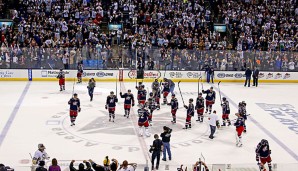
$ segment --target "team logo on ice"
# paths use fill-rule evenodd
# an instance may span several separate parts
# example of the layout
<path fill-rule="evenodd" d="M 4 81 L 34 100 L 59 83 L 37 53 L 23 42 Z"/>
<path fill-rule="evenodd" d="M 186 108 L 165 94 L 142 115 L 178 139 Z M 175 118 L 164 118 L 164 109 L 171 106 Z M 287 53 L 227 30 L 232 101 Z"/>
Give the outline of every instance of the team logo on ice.
<path fill-rule="evenodd" d="M 129 152 L 138 151 L 140 150 L 138 142 L 139 141 L 131 142 L 131 139 L 138 137 L 138 135 L 136 135 L 135 128 L 133 124 L 137 124 L 137 120 L 128 119 L 121 114 L 117 113 L 115 123 L 109 122 L 106 113 L 108 111 L 99 111 L 91 105 L 82 106 L 82 112 L 78 116 L 77 124 L 73 127 L 70 126 L 69 115 L 68 111 L 58 113 L 52 116 L 46 123 L 46 124 L 51 130 L 55 135 L 66 141 L 87 147 L 92 147 L 99 146 L 103 144 L 110 146 L 113 150 L 119 150 L 127 148 Z M 179 132 L 183 132 L 182 127 L 184 126 L 185 118 L 181 117 L 177 117 L 177 124 L 173 126 L 170 122 L 169 112 L 159 113 L 154 119 L 153 125 L 150 129 L 151 134 L 157 133 L 161 133 L 163 126 L 168 126 L 172 128 L 175 135 L 179 136 Z M 186 137 L 181 136 L 181 140 L 174 145 L 177 149 L 180 145 L 181 147 L 190 146 L 193 144 L 198 144 L 203 142 L 200 138 L 205 133 L 204 131 L 208 130 L 208 124 L 202 124 L 197 127 L 198 131 L 197 137 L 192 137 L 190 140 Z"/>

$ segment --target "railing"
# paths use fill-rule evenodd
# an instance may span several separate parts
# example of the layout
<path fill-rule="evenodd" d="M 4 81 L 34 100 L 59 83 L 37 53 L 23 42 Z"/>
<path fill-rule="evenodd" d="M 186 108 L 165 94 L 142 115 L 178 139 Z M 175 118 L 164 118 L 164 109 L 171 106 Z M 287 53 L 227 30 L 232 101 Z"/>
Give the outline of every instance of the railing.
<path fill-rule="evenodd" d="M 78 63 L 83 63 L 85 69 L 100 69 L 98 70 L 125 68 L 130 69 L 134 69 L 139 66 L 144 66 L 144 69 L 154 70 L 164 70 L 167 66 L 167 70 L 204 70 L 207 66 L 212 67 L 216 70 L 239 71 L 243 71 L 248 67 L 252 68 L 257 67 L 262 71 L 298 71 L 298 53 L 289 51 L 242 51 L 220 50 L 206 50 L 174 49 L 170 49 L 142 46 L 137 47 L 125 46 L 118 46 L 115 48 L 107 48 L 98 45 L 94 46 L 84 46 L 81 48 L 10 48 L 1 47 L 0 51 L 0 68 L 7 69 L 22 69 L 26 68 L 39 69 L 58 69 L 62 68 L 69 69 L 76 69 Z M 149 61 L 153 61 L 153 67 L 148 66 Z"/>

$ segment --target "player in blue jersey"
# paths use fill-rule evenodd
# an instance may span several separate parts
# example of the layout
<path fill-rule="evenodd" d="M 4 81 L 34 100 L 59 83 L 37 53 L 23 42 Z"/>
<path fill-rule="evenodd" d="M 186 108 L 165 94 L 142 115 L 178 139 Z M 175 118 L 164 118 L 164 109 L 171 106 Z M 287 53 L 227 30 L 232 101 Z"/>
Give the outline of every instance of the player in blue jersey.
<path fill-rule="evenodd" d="M 149 110 L 149 114 L 150 113 L 148 120 L 149 119 L 150 126 L 152 126 L 152 122 L 153 112 L 157 107 L 155 103 L 155 97 L 154 99 L 153 94 L 151 91 L 149 94 L 149 98 L 147 100 L 146 104 Z"/>
<path fill-rule="evenodd" d="M 188 106 L 186 105 L 183 106 L 187 109 L 186 121 L 185 126 L 183 129 L 190 129 L 191 127 L 191 117 L 195 116 L 194 115 L 194 110 L 193 99 L 191 98 L 189 100 L 189 104 Z"/>
<path fill-rule="evenodd" d="M 265 166 L 266 163 L 268 163 L 269 171 L 272 171 L 272 167 L 271 162 L 272 160 L 270 154 L 271 156 L 271 149 L 270 149 L 268 141 L 264 139 L 262 139 L 260 143 L 257 146 L 256 151 L 255 149 L 256 155 L 256 161 L 257 161 L 259 166 L 261 167 L 259 168 L 263 170 L 261 171 L 266 171 Z"/>
<path fill-rule="evenodd" d="M 116 103 L 118 102 L 118 98 L 115 96 L 113 91 L 111 91 L 109 96 L 107 96 L 107 98 L 105 108 L 108 109 L 109 113 L 109 119 L 110 123 L 112 121 L 114 122 L 115 117 L 115 113 Z"/>
<path fill-rule="evenodd" d="M 226 124 L 227 122 L 229 127 L 231 124 L 231 122 L 229 118 L 230 113 L 230 109 L 229 102 L 226 98 L 227 97 L 223 97 L 222 100 L 223 103 L 221 104 L 222 110 L 222 114 L 223 124 L 220 126 L 226 126 Z"/>
<path fill-rule="evenodd" d="M 213 91 L 213 87 L 210 87 L 210 89 L 205 91 L 203 89 L 202 92 L 204 94 L 206 94 L 206 98 L 205 96 L 206 102 L 206 109 L 205 113 L 207 113 L 209 109 L 209 114 L 211 114 L 212 108 L 212 106 L 215 102 L 216 97 L 216 93 L 217 92 Z"/>
<path fill-rule="evenodd" d="M 141 104 L 140 105 L 140 109 L 138 109 L 138 113 L 139 119 L 138 118 L 139 134 L 141 136 L 143 136 L 143 126 L 145 129 L 145 134 L 148 138 L 151 134 L 149 132 L 149 116 L 150 114 L 148 110 L 147 110 L 145 105 Z"/>
<path fill-rule="evenodd" d="M 242 145 L 242 133 L 244 130 L 244 119 L 241 114 L 238 113 L 234 114 L 238 117 L 235 123 L 234 124 L 235 128 L 236 126 L 236 134 L 237 132 L 236 141 L 236 146 L 241 147 Z"/>
<path fill-rule="evenodd" d="M 171 106 L 171 112 L 173 120 L 171 121 L 174 125 L 176 122 L 176 113 L 178 109 L 179 105 L 177 98 L 176 99 L 175 94 L 172 94 L 172 98 L 170 102 L 170 103 L 167 104 Z"/>
<path fill-rule="evenodd" d="M 82 111 L 81 110 L 80 105 L 80 99 L 79 99 L 77 94 L 75 93 L 72 98 L 68 101 L 68 103 L 70 106 L 70 114 L 69 112 L 70 116 L 71 126 L 74 126 L 75 124 L 76 118 L 78 114 L 78 112 Z"/>
<path fill-rule="evenodd" d="M 132 95 L 131 90 L 128 90 L 128 92 L 123 94 L 122 93 L 121 91 L 120 93 L 120 97 L 125 99 L 124 102 L 124 108 L 125 112 L 124 117 L 125 117 L 129 118 L 131 106 L 134 106 L 135 105 L 133 93 Z"/>
<path fill-rule="evenodd" d="M 197 112 L 198 118 L 199 119 L 195 121 L 203 122 L 204 115 L 203 117 L 204 109 L 204 98 L 202 97 L 202 93 L 199 93 L 197 98 L 196 100 L 196 104 L 195 108 Z"/>
<path fill-rule="evenodd" d="M 167 104 L 168 102 L 167 101 L 167 97 L 170 91 L 169 83 L 168 82 L 164 82 L 163 84 L 162 82 L 163 88 L 162 92 L 163 94 L 163 105 Z"/>

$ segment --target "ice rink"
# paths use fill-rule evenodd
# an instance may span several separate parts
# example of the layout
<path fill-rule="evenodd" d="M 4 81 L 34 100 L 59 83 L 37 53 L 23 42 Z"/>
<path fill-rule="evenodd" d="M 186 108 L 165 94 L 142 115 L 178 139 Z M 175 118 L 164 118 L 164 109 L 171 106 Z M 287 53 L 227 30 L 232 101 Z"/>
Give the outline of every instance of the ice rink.
<path fill-rule="evenodd" d="M 221 96 L 226 97 L 230 101 L 231 113 L 230 118 L 235 120 L 239 101 L 247 101 L 247 110 L 250 115 L 246 123 L 248 132 L 243 135 L 243 147 L 235 147 L 235 126 L 222 127 L 217 131 L 213 140 L 209 140 L 209 126 L 206 116 L 203 124 L 195 121 L 198 117 L 192 117 L 192 130 L 183 130 L 186 114 L 176 82 L 175 94 L 179 101 L 179 109 L 177 113 L 177 125 L 171 125 L 171 119 L 170 106 L 161 106 L 160 110 L 154 112 L 151 130 L 151 137 L 139 137 L 136 133 L 138 128 L 137 123 L 137 106 L 132 109 L 130 119 L 124 118 L 123 99 L 120 99 L 119 92 L 125 92 L 130 88 L 136 97 L 135 83 L 118 83 L 118 95 L 119 101 L 116 111 L 116 118 L 114 123 L 108 121 L 108 112 L 104 109 L 106 97 L 110 91 L 115 91 L 115 83 L 106 83 L 97 82 L 94 95 L 94 101 L 90 102 L 86 87 L 88 83 L 75 84 L 74 89 L 81 101 L 82 112 L 80 112 L 74 127 L 70 126 L 68 101 L 72 94 L 73 82 L 66 82 L 66 92 L 59 92 L 58 82 L 1 82 L 0 87 L 1 96 L 0 101 L 1 110 L 0 129 L 0 163 L 15 167 L 17 171 L 30 171 L 31 161 L 29 153 L 34 154 L 39 143 L 43 143 L 49 155 L 58 159 L 60 165 L 66 170 L 70 160 L 74 159 L 79 162 L 86 159 L 92 159 L 100 164 L 107 155 L 121 162 L 125 159 L 139 164 L 138 170 L 143 170 L 146 160 L 150 160 L 148 149 L 154 139 L 152 135 L 162 133 L 162 126 L 170 126 L 173 130 L 171 141 L 172 155 L 172 161 L 161 161 L 160 170 L 176 171 L 180 164 L 191 167 L 203 154 L 207 164 L 215 169 L 223 164 L 231 164 L 231 169 L 226 170 L 240 170 L 241 167 L 251 171 L 258 170 L 255 159 L 255 148 L 261 139 L 268 139 L 272 152 L 272 157 L 275 169 L 279 171 L 293 171 L 298 170 L 298 112 L 298 88 L 297 84 L 264 84 L 260 83 L 259 87 L 246 87 L 238 83 L 220 83 Z M 181 82 L 181 91 L 186 104 L 189 98 L 197 99 L 197 83 L 187 83 Z M 210 84 L 204 83 L 204 90 L 214 86 L 217 97 L 214 107 L 221 119 L 221 111 L 218 84 Z M 145 86 L 150 87 L 151 83 L 145 82 Z"/>

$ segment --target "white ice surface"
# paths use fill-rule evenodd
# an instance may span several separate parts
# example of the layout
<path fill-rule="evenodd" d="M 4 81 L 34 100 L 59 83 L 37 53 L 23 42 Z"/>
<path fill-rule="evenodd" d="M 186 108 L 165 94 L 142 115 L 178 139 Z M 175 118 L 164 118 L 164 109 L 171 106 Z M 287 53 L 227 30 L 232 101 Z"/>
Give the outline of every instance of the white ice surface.
<path fill-rule="evenodd" d="M 123 100 L 119 96 L 119 101 L 116 111 L 116 118 L 115 123 L 109 123 L 107 112 L 104 108 L 106 96 L 112 91 L 116 92 L 114 83 L 98 83 L 94 94 L 94 101 L 90 102 L 86 87 L 88 83 L 76 84 L 74 88 L 81 101 L 82 110 L 79 114 L 75 127 L 70 127 L 68 112 L 69 107 L 67 103 L 72 93 L 73 83 L 67 82 L 65 92 L 58 92 L 59 88 L 56 82 L 32 82 L 26 95 L 12 123 L 7 123 L 25 87 L 28 82 L 1 82 L 0 87 L 1 98 L 0 99 L 1 109 L 0 130 L 2 135 L 5 124 L 10 126 L 0 148 L 0 162 L 15 167 L 19 170 L 29 170 L 30 162 L 30 153 L 34 154 L 38 143 L 45 143 L 47 153 L 52 157 L 56 157 L 62 166 L 67 166 L 70 160 L 74 159 L 78 161 L 86 159 L 92 159 L 100 164 L 107 155 L 120 161 L 126 160 L 144 165 L 149 157 L 148 147 L 152 143 L 154 133 L 160 134 L 164 125 L 173 128 L 171 143 L 173 159 L 167 162 L 161 161 L 162 166 L 166 164 L 172 166 L 170 170 L 175 170 L 180 164 L 191 165 L 203 154 L 208 164 L 256 164 L 254 149 L 259 141 L 264 138 L 269 141 L 272 152 L 273 163 L 284 164 L 297 163 L 298 145 L 298 135 L 261 108 L 255 103 L 278 104 L 290 104 L 298 112 L 298 92 L 297 84 L 261 84 L 258 88 L 252 87 L 245 87 L 241 84 L 229 83 L 220 83 L 220 91 L 230 99 L 231 119 L 235 118 L 234 114 L 237 110 L 233 104 L 244 100 L 247 104 L 247 109 L 255 123 L 250 118 L 247 122 L 248 132 L 243 135 L 243 148 L 235 147 L 235 130 L 233 126 L 221 128 L 217 131 L 213 140 L 209 140 L 209 130 L 207 119 L 202 123 L 196 123 L 197 117 L 192 118 L 192 130 L 181 130 L 185 122 L 186 110 L 182 108 L 183 104 L 178 89 L 177 82 L 175 91 L 181 108 L 177 111 L 177 125 L 171 125 L 171 115 L 169 106 L 161 106 L 161 110 L 154 112 L 151 130 L 152 136 L 148 138 L 136 135 L 137 124 L 136 105 L 133 109 L 130 119 L 123 118 Z M 181 89 L 185 103 L 191 98 L 196 99 L 197 93 L 197 83 L 180 83 Z M 135 83 L 118 83 L 118 92 L 131 89 L 136 96 Z M 217 84 L 213 84 L 217 93 L 217 98 L 214 108 L 221 118 L 220 100 L 218 93 Z M 211 86 L 205 83 L 203 88 L 207 89 Z M 145 83 L 146 88 L 152 83 Z M 257 124 L 261 125 L 265 130 L 261 129 Z M 297 123 L 296 118 L 291 118 Z M 267 130 L 273 135 L 268 135 Z"/>

